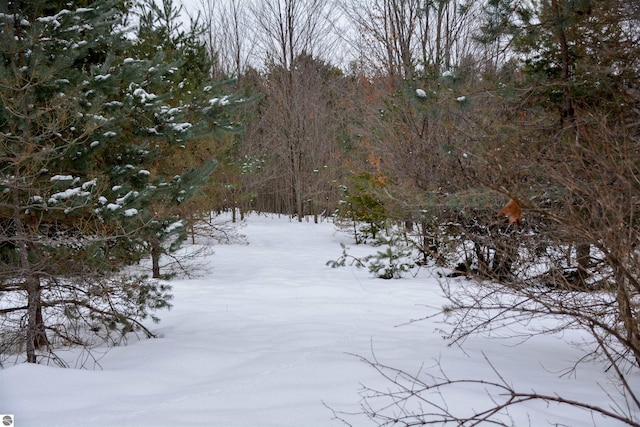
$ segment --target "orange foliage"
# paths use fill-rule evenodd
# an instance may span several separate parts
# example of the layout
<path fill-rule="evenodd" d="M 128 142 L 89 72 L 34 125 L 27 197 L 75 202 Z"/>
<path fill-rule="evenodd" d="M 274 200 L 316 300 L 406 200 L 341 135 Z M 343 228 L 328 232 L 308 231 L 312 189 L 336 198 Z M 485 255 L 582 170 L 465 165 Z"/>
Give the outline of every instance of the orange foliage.
<path fill-rule="evenodd" d="M 363 146 L 368 152 L 367 161 L 369 165 L 373 166 L 375 171 L 373 175 L 380 184 L 386 184 L 387 180 L 387 176 L 383 173 L 382 168 L 382 158 L 377 155 L 371 145 L 368 140 L 363 140 Z"/>
<path fill-rule="evenodd" d="M 522 212 L 521 207 L 518 201 L 514 199 L 510 199 L 503 209 L 496 216 L 508 216 L 509 224 L 516 223 L 519 227 L 521 224 L 521 220 Z"/>

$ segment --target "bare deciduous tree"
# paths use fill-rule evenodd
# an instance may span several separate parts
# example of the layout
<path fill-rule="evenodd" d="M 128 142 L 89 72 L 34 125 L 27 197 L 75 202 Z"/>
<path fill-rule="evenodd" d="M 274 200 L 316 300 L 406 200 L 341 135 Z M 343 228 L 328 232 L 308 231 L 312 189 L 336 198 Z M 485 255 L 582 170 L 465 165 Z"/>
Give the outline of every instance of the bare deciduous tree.
<path fill-rule="evenodd" d="M 336 37 L 332 30 L 333 22 L 336 18 L 335 9 L 330 2 L 318 0 L 278 0 L 270 2 L 260 2 L 253 5 L 251 9 L 253 17 L 253 22 L 258 30 L 257 42 L 260 44 L 263 57 L 263 64 L 276 64 L 290 71 L 296 57 L 302 54 L 307 54 L 319 59 L 327 59 L 330 54 Z"/>
<path fill-rule="evenodd" d="M 249 66 L 254 66 L 251 62 L 256 52 L 255 48 L 257 33 L 252 30 L 248 2 L 243 0 L 199 0 L 199 10 L 202 23 L 205 29 L 204 36 L 211 57 L 215 59 L 215 64 L 212 72 L 214 78 L 227 78 L 231 77 L 238 78 L 244 74 Z"/>
<path fill-rule="evenodd" d="M 331 183 L 335 173 L 338 160 L 338 133 L 341 126 L 338 108 L 342 75 L 338 70 L 308 55 L 301 55 L 295 58 L 291 70 L 285 69 L 278 65 L 273 65 L 268 74 L 263 89 L 265 97 L 259 122 L 250 127 L 245 149 L 254 157 L 264 159 L 265 163 L 261 168 L 265 181 L 261 184 L 258 197 L 278 198 L 280 207 L 277 211 L 296 215 L 300 221 L 306 215 L 315 215 L 335 205 L 336 191 L 337 186 Z"/>
<path fill-rule="evenodd" d="M 411 79 L 415 74 L 432 72 L 436 75 L 460 65 L 465 58 L 471 58 L 478 46 L 473 37 L 477 15 L 479 8 L 477 4 L 450 0 L 427 1 L 411 0 L 377 0 L 373 2 L 343 2 L 342 6 L 346 14 L 359 30 L 352 35 L 355 39 L 352 43 L 360 49 L 361 60 L 370 63 L 372 69 L 381 68 L 382 73 L 391 77 Z"/>
<path fill-rule="evenodd" d="M 260 107 L 259 119 L 255 125 L 249 127 L 244 150 L 250 158 L 259 159 L 267 163 L 261 167 L 262 175 L 269 169 L 268 184 L 257 191 L 263 196 L 270 194 L 277 200 L 277 211 L 295 214 L 300 221 L 307 214 L 316 214 L 326 206 L 327 191 L 330 191 L 328 171 L 332 170 L 331 164 L 335 159 L 336 133 L 340 122 L 336 107 L 338 103 L 337 85 L 342 75 L 340 71 L 322 60 L 330 47 L 335 36 L 331 33 L 334 10 L 330 3 L 317 0 L 280 0 L 282 1 L 254 3 L 251 10 L 266 73 L 260 91 L 266 96 Z"/>

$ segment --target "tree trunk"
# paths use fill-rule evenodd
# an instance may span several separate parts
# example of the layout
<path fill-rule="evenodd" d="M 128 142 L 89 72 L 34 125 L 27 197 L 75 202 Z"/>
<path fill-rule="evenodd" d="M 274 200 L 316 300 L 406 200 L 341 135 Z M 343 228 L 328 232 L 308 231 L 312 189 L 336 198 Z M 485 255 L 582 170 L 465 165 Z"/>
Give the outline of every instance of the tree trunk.
<path fill-rule="evenodd" d="M 35 350 L 49 346 L 49 342 L 46 335 L 46 330 L 42 310 L 40 279 L 35 275 L 29 279 L 27 284 L 28 306 L 27 310 L 28 316 L 27 341 L 27 361 L 30 363 L 37 363 L 37 358 Z"/>
<path fill-rule="evenodd" d="M 302 176 L 302 172 L 300 169 L 299 160 L 296 165 L 296 169 L 294 173 L 296 174 L 295 179 L 295 206 L 297 213 L 297 218 L 298 222 L 302 222 L 304 214 L 303 211 L 304 206 L 303 201 L 302 181 L 303 177 Z"/>
<path fill-rule="evenodd" d="M 580 288 L 584 288 L 586 285 L 586 281 L 589 276 L 590 258 L 590 245 L 582 243 L 576 245 L 577 277 L 578 282 L 577 284 Z"/>
<path fill-rule="evenodd" d="M 552 0 L 552 7 L 558 23 L 556 27 L 560 51 L 562 66 L 562 83 L 563 99 L 561 119 L 561 128 L 568 122 L 570 126 L 574 126 L 575 116 L 570 88 L 571 70 L 572 63 L 569 52 L 569 47 L 566 35 L 565 28 L 563 27 L 567 12 L 559 5 L 558 0 Z"/>
<path fill-rule="evenodd" d="M 32 246 L 22 221 L 20 214 L 19 203 L 17 191 L 14 191 L 13 201 L 15 208 L 13 214 L 13 219 L 16 231 L 16 235 L 17 247 L 19 248 L 21 272 L 24 280 L 25 289 L 27 293 L 27 316 L 26 347 L 27 363 L 37 363 L 36 349 L 49 345 L 46 335 L 46 330 L 42 313 L 41 293 L 40 280 L 32 264 L 29 259 L 29 255 L 32 251 Z"/>
<path fill-rule="evenodd" d="M 156 279 L 160 278 L 160 259 L 162 252 L 160 245 L 156 242 L 151 242 L 151 247 L 152 269 L 152 278 Z"/>
<path fill-rule="evenodd" d="M 638 314 L 634 308 L 634 304 L 632 300 L 624 273 L 620 267 L 616 267 L 615 274 L 617 285 L 617 291 L 616 295 L 620 322 L 622 322 L 627 342 L 623 345 L 632 352 L 636 362 L 636 366 L 640 368 L 640 320 Z"/>
<path fill-rule="evenodd" d="M 35 353 L 36 347 L 35 343 L 37 334 L 36 314 L 37 310 L 37 294 L 35 290 L 34 281 L 27 279 L 28 281 L 26 288 L 28 297 L 27 314 L 28 321 L 26 335 L 26 347 L 27 363 L 37 363 L 37 358 Z"/>

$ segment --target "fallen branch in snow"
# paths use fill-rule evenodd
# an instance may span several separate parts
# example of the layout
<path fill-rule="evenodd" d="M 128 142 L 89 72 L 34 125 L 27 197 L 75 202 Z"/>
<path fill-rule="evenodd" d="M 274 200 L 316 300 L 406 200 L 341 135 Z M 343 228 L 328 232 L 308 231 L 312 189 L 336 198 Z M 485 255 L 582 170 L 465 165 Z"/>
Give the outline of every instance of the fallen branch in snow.
<path fill-rule="evenodd" d="M 429 370 L 437 370 L 436 374 L 421 371 L 416 374 L 410 374 L 400 369 L 389 366 L 378 361 L 375 355 L 370 359 L 356 355 L 360 360 L 376 370 L 389 386 L 383 389 L 374 389 L 364 385 L 360 393 L 362 398 L 359 412 L 347 412 L 337 411 L 325 404 L 333 412 L 335 419 L 342 421 L 346 426 L 352 426 L 349 419 L 365 417 L 382 427 L 393 426 L 413 426 L 436 425 L 474 426 L 481 425 L 510 426 L 516 425 L 508 410 L 513 407 L 534 401 L 564 405 L 585 410 L 605 418 L 618 421 L 630 426 L 640 427 L 640 423 L 635 418 L 630 402 L 625 398 L 628 407 L 624 408 L 612 398 L 613 405 L 611 409 L 554 394 L 517 391 L 500 373 L 491 361 L 483 354 L 484 358 L 493 373 L 497 376 L 497 380 L 471 379 L 454 379 L 449 377 L 438 363 Z M 471 391 L 483 392 L 487 395 L 486 405 L 480 408 L 466 408 L 466 412 L 452 407 L 455 400 L 451 397 L 467 394 Z"/>

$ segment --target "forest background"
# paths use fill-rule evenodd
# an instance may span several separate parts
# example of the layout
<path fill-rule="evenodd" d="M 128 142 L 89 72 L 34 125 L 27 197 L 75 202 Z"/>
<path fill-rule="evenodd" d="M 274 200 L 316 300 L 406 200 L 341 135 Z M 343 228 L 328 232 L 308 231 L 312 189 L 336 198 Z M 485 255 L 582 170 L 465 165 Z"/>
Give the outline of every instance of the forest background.
<path fill-rule="evenodd" d="M 150 332 L 142 322 L 155 309 L 169 306 L 170 294 L 167 284 L 126 273 L 126 267 L 148 256 L 153 260 L 152 278 L 161 278 L 160 261 L 196 232 L 212 232 L 211 212 L 230 211 L 241 217 L 247 211 L 282 213 L 298 218 L 333 216 L 353 230 L 356 241 L 376 241 L 396 229 L 419 255 L 418 263 L 442 265 L 487 284 L 462 295 L 450 294 L 449 315 L 460 316 L 454 339 L 501 324 L 543 316 L 564 318 L 563 327 L 581 327 L 591 332 L 595 357 L 603 358 L 619 375 L 621 389 L 640 407 L 626 380 L 630 368 L 640 365 L 640 329 L 638 235 L 640 93 L 639 86 L 640 6 L 635 0 L 552 0 L 530 1 L 382 0 L 360 1 L 282 0 L 271 2 L 195 0 L 184 10 L 174 2 L 68 1 L 2 2 L 0 82 L 0 227 L 3 354 L 24 351 L 29 362 L 56 361 L 55 346 L 114 340 L 135 329 Z M 512 199 L 519 213 L 508 220 L 495 216 Z M 395 236 L 386 257 L 395 259 Z"/>

